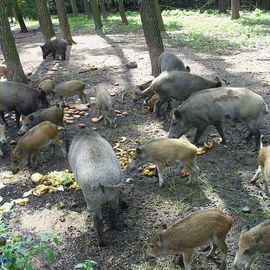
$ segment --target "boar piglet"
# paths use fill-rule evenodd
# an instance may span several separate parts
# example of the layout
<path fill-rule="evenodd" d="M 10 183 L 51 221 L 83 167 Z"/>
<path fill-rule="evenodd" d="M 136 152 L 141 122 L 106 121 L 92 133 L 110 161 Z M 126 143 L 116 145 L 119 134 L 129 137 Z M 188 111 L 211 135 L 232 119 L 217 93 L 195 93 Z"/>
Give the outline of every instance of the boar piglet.
<path fill-rule="evenodd" d="M 268 113 L 268 108 L 262 97 L 246 88 L 241 88 L 223 87 L 221 88 L 204 90 L 194 94 L 191 96 L 174 111 L 172 113 L 172 118 L 169 133 L 169 138 L 176 138 L 183 135 L 193 128 L 197 129 L 194 141 L 194 145 L 198 143 L 199 139 L 208 126 L 212 123 L 222 138 L 222 144 L 226 143 L 225 137 L 223 132 L 222 123 L 228 121 L 240 121 L 249 129 L 249 134 L 246 139 L 248 143 L 254 134 L 256 141 L 255 149 L 258 150 L 260 143 L 260 131 L 258 125 L 258 119 L 261 111 Z"/>
<path fill-rule="evenodd" d="M 159 232 L 152 236 L 149 242 L 148 248 L 146 253 L 147 257 L 158 257 L 182 253 L 185 267 L 185 270 L 191 270 L 191 266 L 193 250 L 198 247 L 201 246 L 207 242 L 211 242 L 212 246 L 211 250 L 207 255 L 207 257 L 212 257 L 217 247 L 222 251 L 222 262 L 220 268 L 222 270 L 226 269 L 226 259 L 228 250 L 225 239 L 233 224 L 233 220 L 229 215 L 218 209 L 205 209 L 194 212 L 178 222 Z"/>
<path fill-rule="evenodd" d="M 78 95 L 81 100 L 82 103 L 87 103 L 86 95 L 84 92 L 85 87 L 89 85 L 85 83 L 78 80 L 73 80 L 69 81 L 63 82 L 59 84 L 54 88 L 54 92 L 56 97 L 60 97 L 63 101 L 63 99 L 71 96 Z"/>
<path fill-rule="evenodd" d="M 64 126 L 63 120 L 64 114 L 64 108 L 61 104 L 57 104 L 55 105 L 45 109 L 41 109 L 27 116 L 23 116 L 22 119 L 22 125 L 18 133 L 20 136 L 24 134 L 33 127 L 45 121 L 49 121 L 59 126 Z"/>
<path fill-rule="evenodd" d="M 47 79 L 43 81 L 38 85 L 38 90 L 43 91 L 44 91 L 46 95 L 50 97 L 50 99 L 52 99 L 54 95 L 53 89 L 55 88 L 55 83 L 54 81 L 50 79 Z"/>
<path fill-rule="evenodd" d="M 7 67 L 4 65 L 0 65 L 0 80 L 3 76 L 3 78 L 7 78 Z"/>
<path fill-rule="evenodd" d="M 65 60 L 66 59 L 66 55 L 67 45 L 68 45 L 67 41 L 62 38 L 58 37 L 52 37 L 51 39 L 41 46 L 40 46 L 42 50 L 43 55 L 43 59 L 47 59 L 46 58 L 51 52 L 53 55 L 53 59 L 56 59 L 56 55 L 61 55 L 61 60 Z"/>
<path fill-rule="evenodd" d="M 116 212 L 119 205 L 120 191 L 123 181 L 120 165 L 112 146 L 103 138 L 97 133 L 91 130 L 84 130 L 77 134 L 77 135 L 72 141 L 68 156 L 70 166 L 73 173 L 78 184 L 82 190 L 88 209 L 91 213 L 98 238 L 98 244 L 103 247 L 105 243 L 103 232 L 103 223 L 101 209 L 102 205 L 108 204 L 109 208 L 109 215 L 111 228 L 117 228 L 117 217 Z"/>
<path fill-rule="evenodd" d="M 9 126 L 4 116 L 5 111 L 15 111 L 16 119 L 17 126 L 19 126 L 20 116 L 21 114 L 28 115 L 37 110 L 48 107 L 49 104 L 46 95 L 43 91 L 39 91 L 23 83 L 6 81 L 7 82 L 0 82 L 0 115 L 2 119 L 6 126 Z"/>
<path fill-rule="evenodd" d="M 32 87 L 37 88 L 38 88 L 38 87 L 44 80 L 51 79 L 51 75 L 45 75 L 35 81 L 33 82 L 32 83 Z"/>
<path fill-rule="evenodd" d="M 254 176 L 251 180 L 250 182 L 253 184 L 257 181 L 259 177 L 263 170 L 264 176 L 263 181 L 266 195 L 269 196 L 269 190 L 268 186 L 270 183 L 270 146 L 263 147 L 262 138 L 264 136 L 261 136 L 260 148 L 258 156 L 259 165 L 257 170 Z"/>
<path fill-rule="evenodd" d="M 128 166 L 126 170 L 126 176 L 128 177 L 138 166 L 147 162 L 152 162 L 157 164 L 158 177 L 159 181 L 159 186 L 162 187 L 164 183 L 163 177 L 162 173 L 163 173 L 164 168 L 168 162 L 177 160 L 181 162 L 186 170 L 190 173 L 189 180 L 189 184 L 193 184 L 193 179 L 197 180 L 199 173 L 199 169 L 196 164 L 195 160 L 197 155 L 198 150 L 196 146 L 192 144 L 186 139 L 166 139 L 160 139 L 154 140 L 144 145 L 140 148 L 136 148 L 136 154 L 132 161 Z"/>
<path fill-rule="evenodd" d="M 181 101 L 186 100 L 190 96 L 195 93 L 204 89 L 220 87 L 222 85 L 218 78 L 212 81 L 203 78 L 197 75 L 191 74 L 187 72 L 179 71 L 167 71 L 162 73 L 152 81 L 151 86 L 141 93 L 147 97 L 145 101 L 146 102 L 155 94 L 160 95 L 154 107 L 154 111 L 157 116 L 161 116 L 160 112 L 162 104 L 169 100 L 170 98 L 174 98 Z"/>
<path fill-rule="evenodd" d="M 0 125 L 0 144 L 5 144 L 7 140 L 6 141 L 5 132 L 5 127 L 4 125 Z M 3 153 L 1 147 L 0 148 L 0 156 L 3 156 Z"/>
<path fill-rule="evenodd" d="M 101 87 L 97 87 L 96 90 L 96 102 L 99 112 L 104 117 L 104 121 L 105 125 L 107 125 L 111 127 L 115 127 L 115 111 L 113 107 L 113 104 L 112 99 L 110 95 L 107 90 Z"/>
<path fill-rule="evenodd" d="M 234 261 L 233 270 L 249 270 L 251 266 L 255 259 L 264 254 L 270 254 L 270 220 L 267 220 L 254 227 L 250 229 L 246 227 L 242 230 L 239 241 L 239 247 Z"/>
<path fill-rule="evenodd" d="M 190 69 L 188 65 L 186 68 L 184 64 L 174 53 L 165 51 L 159 56 L 158 61 L 160 72 L 177 70 L 179 71 L 190 72 Z"/>
<path fill-rule="evenodd" d="M 28 164 L 31 165 L 35 165 L 36 159 L 37 156 L 44 147 L 51 145 L 52 147 L 52 154 L 56 153 L 55 152 L 55 146 L 59 146 L 63 155 L 66 155 L 66 152 L 60 140 L 58 133 L 58 126 L 48 121 L 45 121 L 34 127 L 27 132 L 24 136 L 20 138 L 16 146 L 11 153 L 12 171 L 14 175 L 23 167 Z"/>

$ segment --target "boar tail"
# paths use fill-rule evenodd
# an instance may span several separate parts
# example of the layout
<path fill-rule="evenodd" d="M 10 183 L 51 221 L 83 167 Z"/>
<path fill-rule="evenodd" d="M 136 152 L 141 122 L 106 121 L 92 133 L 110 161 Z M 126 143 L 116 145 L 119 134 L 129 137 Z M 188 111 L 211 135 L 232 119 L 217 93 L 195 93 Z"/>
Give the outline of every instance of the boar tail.
<path fill-rule="evenodd" d="M 127 177 L 125 174 L 124 176 L 119 184 L 113 185 L 107 184 L 103 185 L 105 184 L 100 184 L 100 186 L 102 189 L 103 190 L 105 188 L 120 188 L 125 184 Z"/>
<path fill-rule="evenodd" d="M 264 109 L 264 113 L 268 114 L 269 112 L 268 106 L 265 102 L 264 100 L 264 107 L 265 105 Z"/>

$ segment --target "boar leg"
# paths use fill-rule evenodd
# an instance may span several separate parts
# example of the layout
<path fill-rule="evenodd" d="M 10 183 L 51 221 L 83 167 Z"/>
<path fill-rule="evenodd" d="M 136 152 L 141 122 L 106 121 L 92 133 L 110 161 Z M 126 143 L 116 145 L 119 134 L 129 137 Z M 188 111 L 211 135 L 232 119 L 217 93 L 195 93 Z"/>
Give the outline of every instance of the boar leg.
<path fill-rule="evenodd" d="M 221 250 L 223 254 L 222 257 L 222 261 L 220 267 L 221 270 L 225 270 L 226 268 L 226 260 L 227 256 L 228 248 L 225 242 L 225 237 L 214 237 L 213 243 Z"/>
<path fill-rule="evenodd" d="M 103 231 L 103 223 L 102 219 L 101 208 L 97 211 L 92 212 L 94 226 L 96 230 L 97 234 L 98 242 L 98 244 L 100 247 L 105 246 L 105 243 Z"/>
<path fill-rule="evenodd" d="M 203 125 L 202 125 L 198 127 L 196 133 L 195 138 L 193 144 L 197 145 L 199 140 L 203 133 L 206 129 L 208 126 L 207 124 Z"/>
<path fill-rule="evenodd" d="M 185 270 L 191 270 L 191 265 L 192 257 L 193 249 L 186 249 L 184 253 L 183 254 L 183 258 L 184 262 Z"/>
<path fill-rule="evenodd" d="M 0 157 L 4 155 L 3 154 L 1 147 L 0 150 Z"/>
<path fill-rule="evenodd" d="M 19 125 L 21 113 L 20 113 L 16 111 L 15 112 L 16 124 L 18 128 L 19 126 Z"/>
<path fill-rule="evenodd" d="M 162 104 L 166 102 L 169 99 L 166 97 L 159 97 L 159 98 L 155 104 L 154 107 L 154 114 L 155 112 L 157 117 L 162 117 L 160 116 L 164 117 L 165 116 L 164 113 L 165 115 L 164 111 L 161 115 L 161 111 L 162 107 L 161 109 Z"/>
<path fill-rule="evenodd" d="M 194 177 L 196 180 L 199 174 L 199 169 L 194 162 L 190 161 L 182 161 L 182 163 L 184 166 L 184 167 L 190 174 L 188 183 L 189 185 L 194 183 L 193 181 Z"/>
<path fill-rule="evenodd" d="M 269 185 L 269 180 L 267 176 L 266 172 L 264 172 L 265 178 L 264 176 L 263 183 L 264 181 L 265 192 L 268 197 L 270 195 L 269 192 L 268 183 Z"/>
<path fill-rule="evenodd" d="M 211 245 L 211 249 L 207 255 L 205 256 L 208 258 L 212 257 L 214 254 L 217 248 L 217 244 L 216 246 L 212 241 Z"/>
<path fill-rule="evenodd" d="M 250 133 L 247 138 L 248 139 L 250 140 L 253 134 L 255 136 L 255 140 L 256 142 L 254 150 L 259 150 L 260 146 L 260 138 L 261 134 L 257 124 L 257 121 L 255 120 L 248 120 L 250 121 L 246 121 L 245 123 L 247 127 L 250 132 Z"/>
<path fill-rule="evenodd" d="M 254 184 L 255 182 L 256 184 L 257 179 L 258 179 L 260 174 L 262 170 L 261 166 L 259 164 L 259 166 L 255 174 L 251 180 L 250 179 L 250 183 Z"/>
<path fill-rule="evenodd" d="M 162 174 L 164 167 L 165 166 L 161 163 L 158 163 L 157 166 L 158 175 L 159 183 L 159 187 L 161 188 L 163 186 L 164 182 Z"/>
<path fill-rule="evenodd" d="M 226 142 L 223 130 L 221 123 L 222 122 L 216 122 L 215 121 L 214 126 L 218 132 L 222 139 L 221 144 L 224 144 L 225 146 Z"/>
<path fill-rule="evenodd" d="M 8 127 L 8 123 L 4 116 L 4 111 L 0 111 L 0 115 L 3 121 L 5 126 Z"/>
<path fill-rule="evenodd" d="M 85 104 L 87 103 L 86 95 L 83 91 L 79 94 L 79 98 L 80 98 L 82 103 Z"/>

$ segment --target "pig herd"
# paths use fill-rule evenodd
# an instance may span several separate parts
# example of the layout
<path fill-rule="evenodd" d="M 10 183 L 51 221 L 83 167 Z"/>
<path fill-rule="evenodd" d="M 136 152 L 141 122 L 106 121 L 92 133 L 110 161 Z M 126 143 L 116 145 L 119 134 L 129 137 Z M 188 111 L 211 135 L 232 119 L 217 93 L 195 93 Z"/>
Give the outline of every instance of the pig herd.
<path fill-rule="evenodd" d="M 0 144 L 6 143 L 4 132 L 8 124 L 4 112 L 15 111 L 17 128 L 20 124 L 20 119 L 22 115 L 22 125 L 18 133 L 21 137 L 11 153 L 12 172 L 16 173 L 27 165 L 36 166 L 36 157 L 44 147 L 50 146 L 54 155 L 57 146 L 60 150 L 61 155 L 66 156 L 68 150 L 68 158 L 71 169 L 81 189 L 88 208 L 92 216 L 98 239 L 98 244 L 103 247 L 106 243 L 104 238 L 101 208 L 105 203 L 109 208 L 109 217 L 111 229 L 119 229 L 117 214 L 118 207 L 124 208 L 128 205 L 122 198 L 121 189 L 126 180 L 137 167 L 147 162 L 152 162 L 156 164 L 160 188 L 164 185 L 163 170 L 168 162 L 178 160 L 190 174 L 189 179 L 189 184 L 193 184 L 200 179 L 200 171 L 196 163 L 198 149 L 195 145 L 209 125 L 213 125 L 221 136 L 223 145 L 226 143 L 222 125 L 226 121 L 241 121 L 248 129 L 247 141 L 255 136 L 255 149 L 259 150 L 259 167 L 251 182 L 256 182 L 260 172 L 264 172 L 265 192 L 269 195 L 268 187 L 270 174 L 270 147 L 260 147 L 261 134 L 258 125 L 259 116 L 261 112 L 268 113 L 268 108 L 262 97 L 246 88 L 222 87 L 220 79 L 208 80 L 190 73 L 190 68 L 185 66 L 177 56 L 169 52 L 163 52 L 158 59 L 161 74 L 152 81 L 146 84 L 147 88 L 141 92 L 141 96 L 146 98 L 144 103 L 149 104 L 154 99 L 153 110 L 157 117 L 165 117 L 165 111 L 161 106 L 173 98 L 183 103 L 171 112 L 171 124 L 168 138 L 159 139 L 151 141 L 136 150 L 135 156 L 124 172 L 122 172 L 115 153 L 111 145 L 96 132 L 90 129 L 82 130 L 73 138 L 69 150 L 64 147 L 59 136 L 59 126 L 64 130 L 64 108 L 63 104 L 69 96 L 79 95 L 82 103 L 88 102 L 84 90 L 87 85 L 83 82 L 75 80 L 64 82 L 57 85 L 48 77 L 44 77 L 31 86 L 15 82 L 0 82 L 0 115 L 5 125 L 0 125 Z M 212 256 L 218 247 L 222 253 L 222 258 L 220 269 L 226 269 L 226 258 L 228 249 L 225 239 L 233 225 L 233 218 L 219 209 L 204 209 L 191 214 L 167 228 L 162 229 L 151 237 L 147 251 L 147 257 L 156 257 L 182 253 L 186 270 L 191 270 L 192 251 L 206 242 L 210 242 L 212 246 L 208 256 Z M 246 227 L 241 233 L 238 249 L 233 266 L 234 270 L 248 270 L 259 255 L 270 252 L 270 219 L 250 229 Z M 115 114 L 111 97 L 103 87 L 97 87 L 96 92 L 96 101 L 99 112 L 103 115 L 105 124 L 111 127 L 116 127 Z M 44 59 L 51 52 L 54 58 L 59 54 L 64 61 L 67 45 L 63 39 L 55 39 L 41 46 Z M 189 142 L 184 136 L 192 128 L 196 129 L 194 144 Z M 52 106 L 48 107 L 56 98 L 61 99 Z M 4 154 L 0 147 L 0 156 Z"/>

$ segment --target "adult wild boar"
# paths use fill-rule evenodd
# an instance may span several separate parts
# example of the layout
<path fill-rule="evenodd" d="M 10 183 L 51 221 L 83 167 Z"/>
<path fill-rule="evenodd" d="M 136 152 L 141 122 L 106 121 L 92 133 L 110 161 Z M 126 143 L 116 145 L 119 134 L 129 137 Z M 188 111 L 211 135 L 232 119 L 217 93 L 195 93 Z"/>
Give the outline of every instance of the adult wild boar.
<path fill-rule="evenodd" d="M 158 63 L 160 70 L 160 72 L 169 71 L 179 70 L 178 71 L 190 72 L 190 69 L 188 65 L 186 68 L 184 64 L 174 53 L 166 51 L 160 55 L 158 59 Z"/>
<path fill-rule="evenodd" d="M 115 153 L 111 145 L 97 133 L 91 130 L 84 130 L 77 135 L 72 141 L 68 156 L 70 167 L 74 174 L 76 180 L 81 189 L 88 208 L 92 216 L 95 228 L 97 232 L 98 240 L 98 244 L 103 247 L 105 244 L 103 232 L 103 223 L 102 219 L 101 206 L 105 204 L 109 205 L 109 215 L 111 228 L 117 228 L 116 223 L 117 220 L 116 213 L 119 203 L 120 193 L 120 188 L 122 184 L 122 174 L 120 166 Z"/>
<path fill-rule="evenodd" d="M 51 39 L 44 44 L 40 46 L 42 50 L 43 55 L 43 59 L 47 59 L 46 58 L 51 52 L 53 55 L 53 59 L 56 59 L 56 55 L 61 55 L 61 60 L 65 60 L 66 59 L 66 55 L 67 45 L 68 45 L 67 41 L 62 38 L 58 37 L 52 37 Z"/>
<path fill-rule="evenodd" d="M 211 251 L 207 254 L 207 257 L 213 257 L 217 247 L 222 251 L 222 261 L 220 269 L 225 270 L 226 268 L 226 260 L 228 248 L 225 239 L 233 224 L 233 220 L 229 215 L 218 209 L 203 209 L 205 210 L 200 210 L 193 213 L 165 229 L 157 233 L 151 237 L 147 251 L 147 257 L 159 257 L 182 253 L 183 255 L 185 270 L 191 270 L 192 254 L 194 249 L 210 241 L 212 245 Z"/>
<path fill-rule="evenodd" d="M 49 121 L 59 126 L 64 126 L 63 122 L 64 112 L 64 107 L 59 104 L 43 109 L 41 109 L 29 115 L 22 118 L 22 125 L 18 133 L 18 135 L 22 135 L 24 134 L 33 127 L 45 121 Z"/>
<path fill-rule="evenodd" d="M 264 254 L 270 254 L 270 220 L 267 220 L 250 229 L 246 227 L 242 230 L 239 241 L 239 248 L 236 254 L 233 267 L 234 270 L 249 270 L 251 266 L 255 259 Z"/>
<path fill-rule="evenodd" d="M 246 139 L 247 139 L 248 143 L 254 134 L 256 141 L 255 149 L 259 149 L 260 143 L 260 131 L 258 125 L 258 119 L 261 111 L 268 112 L 268 108 L 262 97 L 246 88 L 222 87 L 224 88 L 212 89 L 207 89 L 194 94 L 191 96 L 172 113 L 172 118 L 169 133 L 169 138 L 177 138 L 182 136 L 189 130 L 193 128 L 197 129 L 194 141 L 194 145 L 198 143 L 199 139 L 210 123 L 216 128 L 222 139 L 222 144 L 226 143 L 225 137 L 223 132 L 222 123 L 228 120 L 240 120 L 249 129 L 249 134 Z"/>
<path fill-rule="evenodd" d="M 218 78 L 213 81 L 205 79 L 197 75 L 191 74 L 187 72 L 179 71 L 172 71 L 168 72 L 164 72 L 154 79 L 151 84 L 150 87 L 143 91 L 143 95 L 147 96 L 145 103 L 156 93 L 160 96 L 155 105 L 154 112 L 156 112 L 157 116 L 160 116 L 160 111 L 162 104 L 171 98 L 174 98 L 182 101 L 187 99 L 191 95 L 195 93 L 204 89 L 220 87 L 222 85 Z"/>
<path fill-rule="evenodd" d="M 16 116 L 16 120 L 17 126 L 19 126 L 20 114 L 28 115 L 35 111 L 39 109 L 48 107 L 49 104 L 46 98 L 46 94 L 42 91 L 38 91 L 35 89 L 23 83 L 6 81 L 7 82 L 0 82 L 0 115 L 2 119 L 6 126 L 9 126 L 4 116 L 4 112 L 9 111 L 15 111 Z"/>

